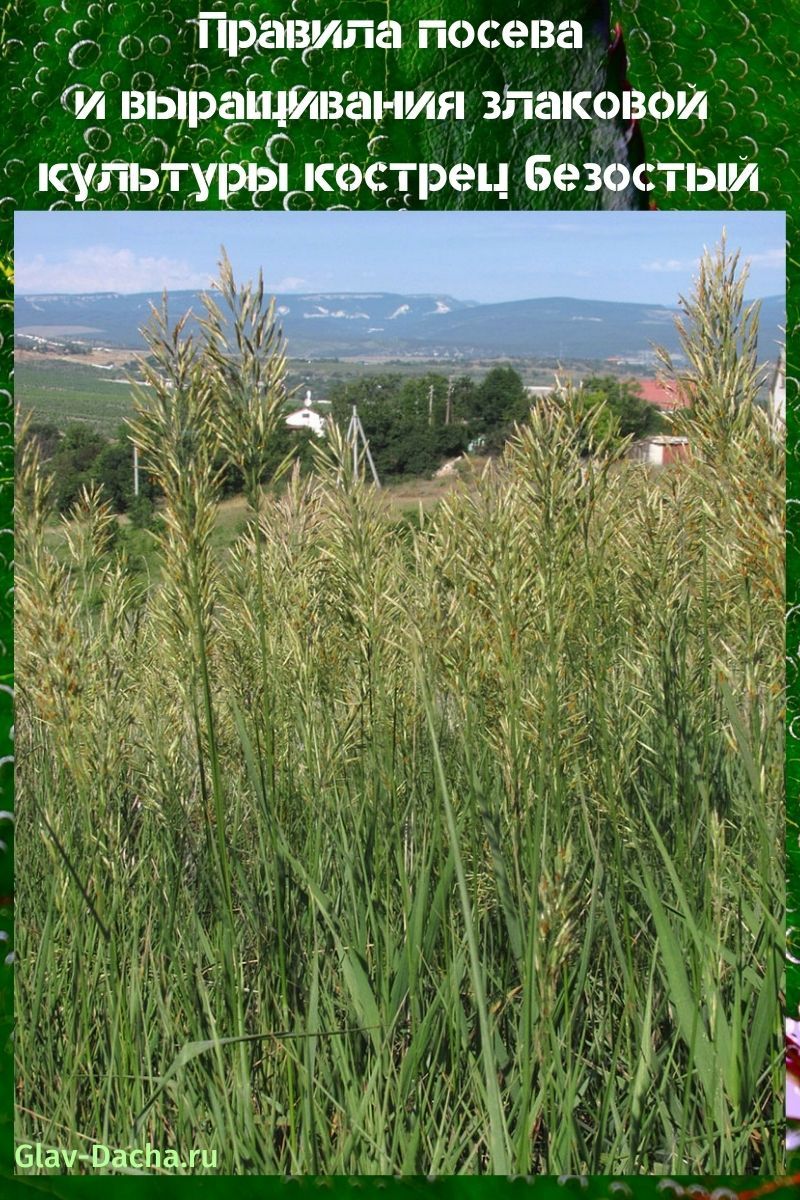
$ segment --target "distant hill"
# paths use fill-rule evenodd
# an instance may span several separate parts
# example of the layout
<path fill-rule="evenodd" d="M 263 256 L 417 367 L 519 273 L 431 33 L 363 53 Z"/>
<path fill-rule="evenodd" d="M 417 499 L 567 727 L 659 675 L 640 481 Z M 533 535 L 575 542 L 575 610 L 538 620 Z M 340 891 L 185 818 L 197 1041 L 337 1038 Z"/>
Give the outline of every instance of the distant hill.
<path fill-rule="evenodd" d="M 668 306 L 584 300 L 558 297 L 480 304 L 443 295 L 410 295 L 390 293 L 311 293 L 277 295 L 276 302 L 292 357 L 325 358 L 380 355 L 455 358 L 525 357 L 570 359 L 603 359 L 615 356 L 635 357 L 646 354 L 655 342 L 676 353 L 680 348 L 674 325 L 676 310 Z M 102 293 L 82 295 L 35 295 L 15 297 L 16 334 L 118 347 L 142 348 L 141 326 L 147 321 L 151 304 L 161 304 L 158 293 L 129 295 Z M 772 360 L 785 323 L 785 302 L 783 296 L 769 296 L 762 303 L 760 355 Z M 185 291 L 169 293 L 170 319 L 175 321 L 190 310 L 199 315 L 203 311 L 200 293 Z"/>

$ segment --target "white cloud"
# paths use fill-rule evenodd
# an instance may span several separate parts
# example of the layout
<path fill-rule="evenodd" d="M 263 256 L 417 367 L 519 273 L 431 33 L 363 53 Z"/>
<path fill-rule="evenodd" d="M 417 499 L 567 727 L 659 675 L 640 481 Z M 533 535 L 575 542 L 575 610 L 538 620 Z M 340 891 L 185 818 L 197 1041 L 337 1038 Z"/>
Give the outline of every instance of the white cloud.
<path fill-rule="evenodd" d="M 264 286 L 266 292 L 285 292 L 314 290 L 308 280 L 301 277 L 291 276 L 286 276 L 275 282 L 265 282 Z"/>
<path fill-rule="evenodd" d="M 131 293 L 152 291 L 206 288 L 212 278 L 208 273 L 195 270 L 182 260 L 138 254 L 128 249 L 113 249 L 101 244 L 69 251 L 58 262 L 39 254 L 29 258 L 18 256 L 15 265 L 15 284 L 18 291 L 26 293 L 77 293 L 108 292 Z"/>
<path fill-rule="evenodd" d="M 684 272 L 692 269 L 697 266 L 699 259 L 687 260 L 682 260 L 681 259 L 658 259 L 647 262 L 641 264 L 641 268 L 646 271 L 659 272 L 663 273 L 670 272 Z"/>
<path fill-rule="evenodd" d="M 747 260 L 751 265 L 762 266 L 766 266 L 785 267 L 786 257 L 786 251 L 785 246 L 780 246 L 758 253 L 747 256 Z"/>
<path fill-rule="evenodd" d="M 695 271 L 698 267 L 701 259 L 697 257 L 692 259 L 656 259 L 640 264 L 643 271 L 666 273 L 686 272 Z M 742 261 L 752 266 L 765 267 L 785 267 L 785 247 L 781 246 L 772 248 L 762 252 L 742 256 Z"/>

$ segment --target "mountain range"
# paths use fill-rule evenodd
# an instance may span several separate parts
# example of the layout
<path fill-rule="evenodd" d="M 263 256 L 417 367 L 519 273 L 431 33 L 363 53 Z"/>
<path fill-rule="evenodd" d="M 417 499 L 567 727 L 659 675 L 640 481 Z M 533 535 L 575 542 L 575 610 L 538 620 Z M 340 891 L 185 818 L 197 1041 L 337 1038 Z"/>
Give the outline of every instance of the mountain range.
<path fill-rule="evenodd" d="M 475 358 L 534 357 L 567 360 L 646 356 L 655 343 L 676 354 L 680 348 L 675 322 L 678 310 L 664 305 L 552 297 L 483 304 L 439 294 L 414 295 L 378 292 L 278 294 L 275 303 L 292 358 L 374 357 Z M 99 346 L 144 348 L 141 328 L 148 319 L 151 304 L 160 305 L 159 293 L 17 295 L 15 302 L 16 333 L 25 339 L 72 340 Z M 771 296 L 762 299 L 759 354 L 762 359 L 774 359 L 785 327 L 785 297 Z M 203 315 L 201 292 L 177 291 L 169 294 L 169 318 L 174 322 L 186 313 Z M 195 319 L 191 315 L 186 327 L 191 330 Z"/>

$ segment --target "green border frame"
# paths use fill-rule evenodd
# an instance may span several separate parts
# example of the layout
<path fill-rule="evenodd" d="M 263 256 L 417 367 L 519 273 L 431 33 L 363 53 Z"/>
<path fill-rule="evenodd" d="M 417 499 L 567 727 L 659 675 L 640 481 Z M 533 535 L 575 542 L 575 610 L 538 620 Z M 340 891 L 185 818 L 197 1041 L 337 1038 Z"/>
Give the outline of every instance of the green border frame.
<path fill-rule="evenodd" d="M 788 489 L 787 587 L 790 610 L 787 637 L 788 688 L 787 813 L 788 904 L 790 912 L 800 912 L 799 786 L 800 782 L 800 526 L 796 514 L 800 498 L 797 371 L 800 285 L 800 172 L 789 156 L 800 106 L 800 56 L 795 50 L 800 0 L 625 0 L 612 6 L 614 18 L 623 24 L 633 84 L 642 90 L 674 89 L 691 81 L 710 89 L 710 118 L 688 145 L 680 128 L 669 123 L 645 123 L 642 130 L 649 157 L 655 161 L 715 161 L 748 156 L 759 160 L 761 194 L 654 196 L 661 209 L 771 208 L 786 211 L 789 248 L 787 299 L 788 405 Z M 14 144 L 0 163 L 0 261 L 10 266 L 14 209 L 43 207 L 32 192 L 35 163 L 41 158 L 60 157 L 66 117 L 58 102 L 68 47 L 61 40 L 34 51 L 49 12 L 58 15 L 58 29 L 105 22 L 118 42 L 128 32 L 169 15 L 178 23 L 204 6 L 187 0 L 173 0 L 172 6 L 107 0 L 86 6 L 71 0 L 9 0 L 0 11 L 3 71 Z M 0 375 L 0 610 L 0 809 L 11 809 L 11 703 L 7 687 L 13 679 L 11 394 L 13 339 L 11 284 L 5 273 L 0 280 Z M 503 1195 L 526 1192 L 531 1182 L 472 1178 L 426 1180 L 265 1180 L 244 1177 L 236 1187 L 244 1197 L 288 1187 L 304 1192 L 331 1189 L 343 1195 L 376 1188 L 398 1195 L 482 1196 L 499 1187 Z M 10 1039 L 13 1016 L 12 971 L 3 963 L 10 946 L 0 942 L 0 1174 L 13 1171 L 13 1064 Z M 482 0 L 469 8 L 472 16 L 552 16 L 555 9 L 585 11 L 587 4 L 534 0 L 527 4 Z M 114 1178 L 115 1193 L 158 1196 L 184 1185 L 217 1195 L 228 1182 L 207 1177 L 184 1181 Z M 29 1176 L 5 1180 L 6 1194 L 20 1194 L 24 1188 L 80 1197 L 101 1183 L 90 1178 Z M 0 930 L 11 935 L 12 841 L 9 822 L 1 822 L 0 835 L 9 847 L 0 853 Z M 432 4 L 395 0 L 391 13 L 406 22 L 433 10 L 456 19 L 464 14 L 464 6 L 448 0 Z M 562 1187 L 546 1176 L 533 1182 L 541 1194 L 576 1190 L 587 1197 L 609 1194 L 607 1178 Z M 346 2 L 327 9 L 385 16 L 386 4 Z M 800 998 L 800 969 L 790 965 L 787 974 L 788 1007 L 796 1012 Z M 656 1195 L 657 1180 L 631 1179 L 636 1196 Z M 707 1186 L 747 1187 L 745 1181 L 714 1179 Z M 416 62 L 404 64 L 413 85 Z M 103 57 L 96 69 L 114 67 Z M 502 156 L 495 140 L 494 158 Z"/>

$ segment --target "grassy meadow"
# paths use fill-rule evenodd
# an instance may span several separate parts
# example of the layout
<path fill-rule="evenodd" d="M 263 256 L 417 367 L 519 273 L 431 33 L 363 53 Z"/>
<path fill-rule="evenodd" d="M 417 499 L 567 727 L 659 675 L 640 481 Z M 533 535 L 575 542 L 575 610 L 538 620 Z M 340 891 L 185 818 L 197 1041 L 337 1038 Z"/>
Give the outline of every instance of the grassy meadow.
<path fill-rule="evenodd" d="M 24 360 L 15 368 L 15 402 L 20 409 L 34 414 L 37 420 L 51 422 L 60 428 L 76 421 L 83 421 L 108 436 L 114 435 L 122 422 L 130 413 L 130 386 L 122 383 L 126 373 L 123 367 L 107 372 L 83 363 L 43 358 L 36 361 Z"/>
<path fill-rule="evenodd" d="M 51 548 L 48 483 L 30 442 L 17 478 L 18 815 L 17 1139 L 77 1149 L 79 1170 L 93 1144 L 215 1150 L 226 1173 L 779 1174 L 782 1165 L 783 791 L 783 451 L 756 402 L 755 313 L 744 311 L 737 261 L 724 250 L 704 259 L 696 295 L 684 302 L 692 460 L 659 473 L 624 460 L 576 395 L 536 406 L 499 460 L 410 523 L 399 523 L 353 469 L 351 450 L 333 433 L 308 480 L 288 472 L 282 494 L 263 492 L 260 467 L 281 407 L 285 352 L 259 289 L 239 289 L 223 267 L 220 303 L 233 311 L 233 335 L 213 305 L 198 342 L 155 322 L 133 435 L 165 495 L 157 583 L 148 586 L 112 542 L 113 517 L 98 494 L 85 494 L 65 525 L 66 553 Z M 219 494 L 212 464 L 221 446 L 246 478 L 244 530 L 223 557 L 215 547 Z"/>

